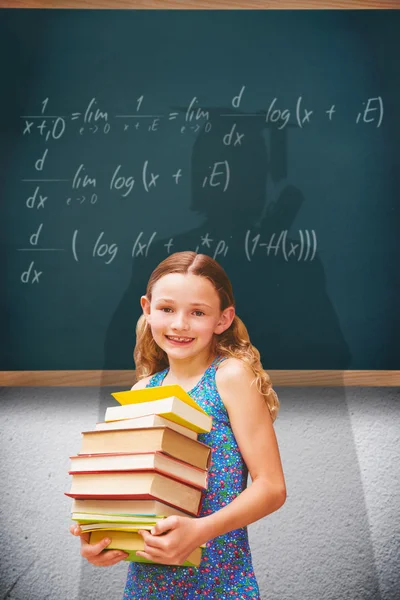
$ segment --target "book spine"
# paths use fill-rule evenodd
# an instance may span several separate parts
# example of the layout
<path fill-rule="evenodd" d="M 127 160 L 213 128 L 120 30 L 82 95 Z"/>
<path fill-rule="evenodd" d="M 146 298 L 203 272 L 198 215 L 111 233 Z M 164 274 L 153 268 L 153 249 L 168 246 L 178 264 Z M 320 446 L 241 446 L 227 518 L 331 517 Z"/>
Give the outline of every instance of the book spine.
<path fill-rule="evenodd" d="M 155 497 L 150 494 L 120 495 L 113 494 L 107 495 L 101 495 L 93 494 L 95 495 L 76 493 L 70 493 L 64 492 L 64 496 L 65 495 L 74 499 L 79 500 L 156 500 L 165 504 L 181 512 L 183 512 L 191 516 L 198 516 L 199 512 L 199 508 L 196 512 L 189 511 L 170 502 L 168 502 L 160 498 Z"/>
<path fill-rule="evenodd" d="M 105 475 L 109 473 L 134 473 L 138 472 L 143 473 L 147 472 L 152 473 L 158 473 L 173 480 L 186 485 L 197 490 L 203 490 L 208 489 L 202 485 L 196 483 L 172 474 L 166 471 L 156 468 L 146 468 L 141 469 L 124 469 L 102 470 L 70 471 L 67 472 L 71 475 L 103 474 Z"/>
<path fill-rule="evenodd" d="M 202 509 L 205 497 L 205 492 L 202 492 L 200 499 L 199 506 L 198 510 L 195 516 L 198 517 L 199 517 Z"/>

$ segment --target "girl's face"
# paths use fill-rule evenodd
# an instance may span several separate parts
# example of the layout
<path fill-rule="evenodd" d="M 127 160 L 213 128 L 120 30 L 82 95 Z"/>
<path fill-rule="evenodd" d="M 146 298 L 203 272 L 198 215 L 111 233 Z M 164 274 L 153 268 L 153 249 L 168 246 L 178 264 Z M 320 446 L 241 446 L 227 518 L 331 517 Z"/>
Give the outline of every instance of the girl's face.
<path fill-rule="evenodd" d="M 203 352 L 208 354 L 214 335 L 221 333 L 229 327 L 233 320 L 235 312 L 233 306 L 221 311 L 219 296 L 211 282 L 206 278 L 191 274 L 181 274 L 173 273 L 164 276 L 153 286 L 151 303 L 144 295 L 141 299 L 143 311 L 151 328 L 153 337 L 158 346 L 164 350 L 169 357 L 178 359 L 187 358 Z"/>

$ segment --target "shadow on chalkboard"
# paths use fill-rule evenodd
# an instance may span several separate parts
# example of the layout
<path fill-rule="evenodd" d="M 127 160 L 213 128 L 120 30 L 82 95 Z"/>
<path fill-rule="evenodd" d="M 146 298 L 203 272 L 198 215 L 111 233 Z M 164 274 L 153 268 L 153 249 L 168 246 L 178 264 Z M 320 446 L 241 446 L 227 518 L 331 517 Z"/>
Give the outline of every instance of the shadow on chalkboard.
<path fill-rule="evenodd" d="M 204 218 L 201 226 L 152 244 L 148 258 L 139 255 L 133 259 L 131 281 L 125 291 L 109 325 L 104 350 L 104 369 L 132 368 L 136 321 L 141 313 L 139 299 L 145 292 L 148 279 L 153 269 L 170 252 L 194 249 L 214 256 L 218 246 L 229 249 L 216 256 L 230 277 L 237 302 L 237 312 L 248 328 L 253 343 L 261 352 L 264 369 L 347 369 L 351 360 L 348 346 L 341 331 L 338 320 L 326 290 L 323 267 L 317 253 L 312 261 L 286 261 L 283 251 L 267 250 L 259 243 L 274 243 L 282 231 L 290 232 L 286 240 L 287 247 L 298 246 L 300 242 L 291 231 L 297 214 L 306 200 L 301 192 L 290 180 L 287 152 L 288 135 L 287 131 L 269 130 L 266 141 L 262 128 L 252 119 L 241 121 L 240 130 L 245 133 L 243 146 L 227 146 L 220 142 L 226 131 L 226 123 L 214 114 L 212 135 L 202 131 L 193 146 L 190 208 Z M 346 475 L 356 482 L 360 479 L 344 388 L 336 387 L 329 396 L 335 416 L 342 419 L 344 436 L 349 442 L 345 451 L 342 447 L 331 457 L 330 468 L 335 472 L 341 468 L 341 451 L 354 456 L 354 471 Z M 231 181 L 227 192 L 221 193 L 219 186 L 203 187 L 204 173 L 211 163 L 229 161 Z M 85 564 L 81 573 L 79 597 L 93 594 L 93 578 L 85 576 L 89 566 Z M 106 407 L 113 403 L 109 388 L 103 387 L 99 395 L 99 420 L 103 420 Z M 347 509 L 344 505 L 342 514 L 336 514 L 338 540 L 345 529 Z M 365 524 L 362 514 L 354 523 L 355 530 L 362 530 Z M 249 232 L 249 253 L 244 250 L 245 232 Z M 361 492 L 357 502 L 362 507 L 364 500 Z M 285 411 L 285 399 L 281 396 L 281 410 Z M 301 409 L 307 410 L 307 394 Z M 208 248 L 203 240 L 212 240 Z M 297 496 L 300 490 L 290 490 Z M 334 549 L 330 558 L 335 561 Z M 252 251 L 258 240 L 258 248 Z M 222 114 L 227 109 L 218 109 Z"/>
<path fill-rule="evenodd" d="M 260 351 L 265 369 L 348 369 L 351 361 L 348 347 L 326 289 L 324 270 L 315 247 L 312 229 L 294 232 L 292 226 L 306 198 L 290 179 L 287 148 L 290 129 L 269 128 L 264 138 L 265 118 L 240 118 L 240 114 L 229 123 L 221 115 L 233 111 L 223 107 L 210 111 L 211 132 L 202 129 L 194 143 L 191 164 L 190 208 L 204 219 L 200 226 L 166 239 L 153 241 L 147 257 L 140 255 L 133 258 L 131 280 L 116 309 L 108 328 L 104 349 L 104 370 L 133 368 L 132 355 L 135 342 L 135 325 L 141 313 L 139 299 L 145 292 L 148 279 L 154 267 L 170 253 L 177 251 L 194 250 L 214 256 L 225 269 L 232 282 L 238 314 L 247 326 L 253 343 Z M 243 137 L 240 145 L 232 134 L 230 145 L 227 135 L 236 123 Z M 229 166 L 229 184 L 225 192 L 221 190 L 225 182 L 225 160 Z M 213 171 L 222 174 L 216 176 L 210 186 Z"/>

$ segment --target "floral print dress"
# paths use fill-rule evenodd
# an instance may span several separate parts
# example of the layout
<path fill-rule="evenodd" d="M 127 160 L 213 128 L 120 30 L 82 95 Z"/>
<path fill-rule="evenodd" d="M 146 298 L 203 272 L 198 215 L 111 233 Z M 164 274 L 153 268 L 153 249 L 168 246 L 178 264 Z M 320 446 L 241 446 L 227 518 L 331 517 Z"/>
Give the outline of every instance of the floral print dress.
<path fill-rule="evenodd" d="M 124 600 L 169 600 L 192 599 L 225 600 L 260 599 L 259 591 L 253 568 L 246 526 L 210 540 L 203 549 L 202 559 L 199 568 L 140 563 L 130 563 L 124 595 Z M 216 387 L 215 377 L 218 366 L 225 358 L 217 357 L 206 371 L 198 383 L 188 394 L 214 419 L 212 429 L 209 433 L 199 434 L 198 439 L 212 447 L 212 456 L 209 471 L 208 488 L 204 495 L 199 516 L 206 516 L 227 505 L 246 488 L 248 472 L 230 425 L 228 414 Z M 167 374 L 168 368 L 152 376 L 147 387 L 161 386 Z"/>

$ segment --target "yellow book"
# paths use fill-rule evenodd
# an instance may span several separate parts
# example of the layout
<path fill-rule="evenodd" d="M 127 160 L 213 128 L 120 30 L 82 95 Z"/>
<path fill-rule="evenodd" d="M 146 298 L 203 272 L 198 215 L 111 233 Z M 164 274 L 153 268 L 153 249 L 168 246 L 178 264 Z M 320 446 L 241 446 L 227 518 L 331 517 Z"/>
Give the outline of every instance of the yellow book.
<path fill-rule="evenodd" d="M 132 532 L 136 532 L 139 530 L 146 530 L 150 531 L 155 523 L 151 524 L 141 523 L 132 524 L 116 523 L 106 523 L 102 523 L 80 524 L 80 527 L 83 532 L 102 531 L 115 531 Z"/>
<path fill-rule="evenodd" d="M 124 560 L 135 562 L 154 562 L 143 559 L 135 554 L 137 550 L 144 551 L 144 541 L 141 535 L 133 532 L 119 532 L 110 530 L 106 531 L 100 530 L 102 531 L 95 531 L 91 533 L 90 544 L 95 544 L 107 537 L 112 540 L 106 549 L 117 549 L 125 551 L 130 555 Z M 182 566 L 193 566 L 198 567 L 200 564 L 202 553 L 201 547 L 194 550 Z"/>
<path fill-rule="evenodd" d="M 97 524 L 96 529 L 101 524 L 107 524 L 106 529 L 110 529 L 113 523 L 119 523 L 138 525 L 143 525 L 147 524 L 151 528 L 159 521 L 166 517 L 149 516 L 149 517 L 141 515 L 126 515 L 122 514 L 118 515 L 112 515 L 93 513 L 92 514 L 86 513 L 81 513 L 73 512 L 71 515 L 71 519 L 76 521 L 80 524 L 84 525 L 93 524 Z"/>
<path fill-rule="evenodd" d="M 176 397 L 190 406 L 205 414 L 207 414 L 183 388 L 177 384 L 174 385 L 158 386 L 120 392 L 112 393 L 112 395 L 121 405 L 134 404 L 153 401 L 171 397 Z"/>

